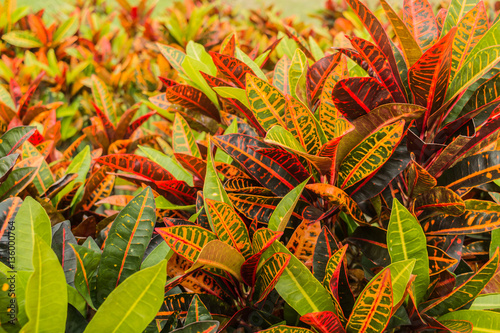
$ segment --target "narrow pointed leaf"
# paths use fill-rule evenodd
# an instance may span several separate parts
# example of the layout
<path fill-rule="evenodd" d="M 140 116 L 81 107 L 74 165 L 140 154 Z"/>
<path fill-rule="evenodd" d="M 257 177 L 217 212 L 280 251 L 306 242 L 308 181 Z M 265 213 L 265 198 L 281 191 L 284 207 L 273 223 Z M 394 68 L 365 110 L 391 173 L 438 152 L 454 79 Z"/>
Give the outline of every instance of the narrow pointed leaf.
<path fill-rule="evenodd" d="M 377 278 L 370 281 L 370 283 L 363 289 L 356 302 L 346 328 L 348 332 L 352 331 L 359 332 L 380 332 L 384 330 L 388 323 L 392 312 L 393 298 L 391 287 L 391 275 L 389 270 L 387 270 Z"/>
<path fill-rule="evenodd" d="M 465 282 L 453 290 L 450 294 L 440 298 L 426 307 L 423 312 L 431 316 L 436 317 L 452 311 L 457 310 L 474 299 L 481 291 L 493 276 L 498 266 L 499 251 L 497 250 L 493 258 L 489 261 L 479 270 Z"/>
<path fill-rule="evenodd" d="M 395 199 L 393 202 L 391 216 L 387 231 L 387 244 L 392 263 L 410 259 L 417 259 L 412 273 L 417 275 L 414 285 L 418 303 L 422 300 L 429 284 L 429 261 L 426 246 L 426 241 L 424 233 L 420 225 L 414 216 L 402 205 Z"/>
<path fill-rule="evenodd" d="M 350 78 L 340 80 L 335 86 L 332 96 L 333 101 L 338 110 L 349 120 L 353 120 L 368 113 L 375 108 L 388 103 L 395 103 L 389 91 L 374 78 L 365 77 L 363 78 Z"/>
<path fill-rule="evenodd" d="M 439 34 L 435 18 L 432 7 L 427 0 L 423 0 L 415 1 L 405 0 L 403 7 L 403 20 L 424 53 L 428 49 L 435 43 L 439 36 Z"/>
<path fill-rule="evenodd" d="M 284 253 L 275 253 L 265 261 L 262 265 L 257 272 L 257 278 L 255 284 L 254 296 L 253 296 L 257 303 L 265 299 L 268 295 L 274 288 L 290 260 L 291 256 Z"/>

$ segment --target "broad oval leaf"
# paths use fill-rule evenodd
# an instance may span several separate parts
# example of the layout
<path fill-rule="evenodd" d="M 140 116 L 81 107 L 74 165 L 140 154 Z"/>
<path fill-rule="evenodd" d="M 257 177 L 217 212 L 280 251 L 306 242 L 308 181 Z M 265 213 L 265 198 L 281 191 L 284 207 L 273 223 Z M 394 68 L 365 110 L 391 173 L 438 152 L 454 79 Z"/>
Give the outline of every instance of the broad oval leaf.
<path fill-rule="evenodd" d="M 99 306 L 116 287 L 134 273 L 140 270 L 141 263 L 146 249 L 151 238 L 156 220 L 155 202 L 152 190 L 150 188 L 146 188 L 127 204 L 120 212 L 111 225 L 103 250 L 96 282 L 99 293 L 96 306 Z"/>
<path fill-rule="evenodd" d="M 118 332 L 131 331 L 138 332 L 143 331 L 154 318 L 163 301 L 164 289 L 166 278 L 166 270 L 167 260 L 163 261 L 154 266 L 142 270 L 132 275 L 123 283 L 116 287 L 99 309 L 88 325 L 84 332 L 86 333 L 101 332 Z"/>
<path fill-rule="evenodd" d="M 157 228 L 156 230 L 164 239 L 173 251 L 190 261 L 195 262 L 204 246 L 211 241 L 216 239 L 216 235 L 203 227 L 186 225 L 177 226 L 162 228 Z"/>
<path fill-rule="evenodd" d="M 399 121 L 391 125 L 385 127 L 379 130 L 368 137 L 351 150 L 347 155 L 340 166 L 339 170 L 338 181 L 339 187 L 342 189 L 350 186 L 374 172 L 387 160 L 389 159 L 394 149 L 401 138 L 404 128 L 404 121 Z"/>
<path fill-rule="evenodd" d="M 26 332 L 61 332 L 65 330 L 67 313 L 67 292 L 66 279 L 62 268 L 56 255 L 47 243 L 39 236 L 35 234 L 33 246 L 33 265 L 34 271 L 29 280 L 26 289 L 26 311 L 29 321 L 20 331 Z"/>

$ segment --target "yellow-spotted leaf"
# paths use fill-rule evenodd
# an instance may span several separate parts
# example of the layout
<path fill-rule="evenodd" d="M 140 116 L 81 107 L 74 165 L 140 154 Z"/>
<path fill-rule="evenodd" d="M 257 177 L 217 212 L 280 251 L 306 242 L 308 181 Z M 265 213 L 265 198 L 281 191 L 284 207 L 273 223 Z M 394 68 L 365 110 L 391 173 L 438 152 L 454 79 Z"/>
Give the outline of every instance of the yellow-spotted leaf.
<path fill-rule="evenodd" d="M 440 298 L 433 302 L 424 309 L 423 312 L 431 316 L 435 317 L 443 315 L 449 312 L 457 310 L 473 300 L 483 289 L 491 279 L 495 273 L 499 263 L 499 250 L 497 250 L 492 258 L 485 264 L 472 276 L 465 282 L 456 288 L 449 294 Z"/>
<path fill-rule="evenodd" d="M 182 153 L 201 158 L 201 154 L 200 153 L 192 132 L 191 129 L 185 119 L 178 113 L 176 113 L 172 130 L 172 138 L 173 148 L 175 153 Z"/>
<path fill-rule="evenodd" d="M 429 275 L 429 261 L 427 251 L 425 234 L 416 218 L 396 199 L 394 199 L 389 223 L 387 231 L 387 242 L 389 254 L 391 258 L 391 263 L 412 259 L 416 259 L 415 265 L 412 272 L 416 277 L 414 284 L 417 299 L 417 303 L 420 303 L 425 295 L 430 280 Z"/>
<path fill-rule="evenodd" d="M 211 220 L 215 230 L 214 230 L 219 240 L 233 247 L 243 254 L 244 258 L 249 258 L 253 253 L 247 228 L 245 224 L 231 206 L 223 202 L 206 199 L 206 203 L 208 208 L 208 213 L 211 217 Z"/>
<path fill-rule="evenodd" d="M 333 291 L 331 287 L 332 281 L 333 278 L 335 282 L 337 279 L 338 281 L 341 265 L 344 259 L 348 246 L 347 244 L 341 248 L 333 253 L 333 255 L 329 259 L 325 271 L 325 275 L 322 282 L 324 288 L 330 291 L 334 297 L 338 299 L 338 288 L 334 288 Z"/>
<path fill-rule="evenodd" d="M 390 270 L 386 270 L 376 278 L 371 280 L 358 297 L 348 322 L 346 329 L 347 332 L 383 332 L 388 323 L 392 313 L 393 303 L 393 298 L 391 282 L 391 274 Z"/>
<path fill-rule="evenodd" d="M 429 261 L 429 274 L 434 275 L 438 274 L 451 267 L 457 263 L 457 259 L 453 258 L 440 248 L 435 246 L 427 245 L 427 249 Z"/>
<path fill-rule="evenodd" d="M 313 331 L 304 328 L 288 326 L 284 325 L 280 325 L 264 330 L 258 331 L 258 333 L 313 333 Z"/>
<path fill-rule="evenodd" d="M 448 88 L 445 100 L 448 100 L 459 95 L 463 91 L 469 87 L 500 61 L 500 20 L 497 20 L 480 39 L 480 40 L 470 52 L 461 68 L 456 73 Z"/>
<path fill-rule="evenodd" d="M 410 67 L 421 57 L 422 53 L 420 47 L 415 40 L 413 36 L 401 19 L 390 5 L 386 0 L 381 0 L 381 4 L 388 18 L 399 41 L 405 58 L 407 62 Z"/>
<path fill-rule="evenodd" d="M 404 128 L 404 121 L 400 121 L 380 129 L 365 139 L 350 151 L 342 162 L 339 169 L 338 180 L 339 187 L 342 189 L 349 187 L 374 172 L 380 167 L 389 159 L 402 136 Z"/>
<path fill-rule="evenodd" d="M 288 264 L 292 256 L 284 253 L 274 253 L 271 257 L 267 259 L 257 271 L 257 276 L 255 284 L 253 298 L 255 301 L 257 303 L 265 299 L 267 296 L 274 288 L 285 268 Z"/>
<path fill-rule="evenodd" d="M 275 253 L 282 253 L 290 255 L 290 262 L 285 268 L 275 287 L 278 292 L 285 301 L 301 315 L 304 315 L 311 312 L 332 311 L 338 315 L 337 308 L 334 304 L 333 300 L 328 292 L 306 267 L 294 256 L 288 251 L 284 245 L 279 242 L 275 241 L 263 255 L 262 257 L 265 261 Z"/>
<path fill-rule="evenodd" d="M 446 17 L 444 21 L 441 33 L 442 38 L 450 30 L 455 26 L 459 26 L 459 21 L 468 13 L 473 9 L 477 2 L 477 0 L 451 0 L 448 8 Z"/>
<path fill-rule="evenodd" d="M 290 93 L 292 97 L 296 98 L 304 103 L 307 103 L 306 82 L 306 77 L 308 66 L 308 61 L 306 55 L 298 48 L 295 52 L 290 64 L 288 75 L 289 85 L 290 89 Z"/>
<path fill-rule="evenodd" d="M 469 5 L 461 8 L 470 7 L 470 8 L 462 14 L 468 13 L 457 23 L 456 21 L 453 25 L 457 25 L 457 31 L 452 44 L 452 62 L 450 76 L 450 80 L 453 80 L 456 73 L 461 67 L 470 51 L 471 51 L 488 29 L 488 18 L 483 1 L 480 2 L 474 7 L 476 0 L 454 0 L 448 12 L 447 21 L 453 13 L 454 5 L 460 2 L 469 2 Z"/>
<path fill-rule="evenodd" d="M 322 144 L 326 143 L 326 137 L 319 123 L 308 108 L 291 96 L 290 98 L 287 98 L 287 102 L 285 114 L 285 118 L 287 123 L 287 127 L 293 135 L 305 150 L 307 153 L 315 155 L 318 151 Z"/>
<path fill-rule="evenodd" d="M 306 186 L 307 189 L 319 195 L 334 204 L 340 206 L 342 210 L 348 214 L 359 223 L 366 223 L 366 220 L 361 210 L 355 201 L 341 189 L 332 185 L 328 184 L 320 183 L 315 184 L 310 184 Z"/>
<path fill-rule="evenodd" d="M 96 75 L 92 75 L 92 92 L 95 103 L 100 110 L 102 110 L 112 123 L 115 124 L 117 123 L 119 119 L 116 108 L 113 102 L 113 98 L 108 89 L 107 85 Z"/>
<path fill-rule="evenodd" d="M 215 234 L 202 227 L 190 225 L 182 225 L 163 228 L 157 228 L 156 230 L 164 239 L 173 251 L 191 262 L 195 262 L 204 246 L 217 238 Z"/>
<path fill-rule="evenodd" d="M 228 244 L 216 239 L 214 239 L 204 245 L 194 263 L 188 272 L 192 271 L 200 267 L 211 267 L 224 270 L 232 275 L 240 281 L 242 281 L 241 273 L 240 273 L 243 262 L 244 263 L 245 259 L 241 253 L 236 249 Z"/>
<path fill-rule="evenodd" d="M 286 101 L 284 95 L 277 89 L 265 81 L 253 75 L 247 75 L 246 80 L 246 92 L 251 111 L 253 112 L 257 120 L 266 131 L 270 129 L 274 125 L 280 125 L 284 128 L 286 128 L 285 114 Z"/>
<path fill-rule="evenodd" d="M 427 235 L 442 235 L 449 234 L 460 235 L 481 233 L 497 229 L 500 225 L 500 205 L 493 202 L 488 201 L 469 199 L 471 200 L 465 200 L 465 211 L 461 216 L 445 215 L 437 215 L 423 221 L 422 226 Z"/>
<path fill-rule="evenodd" d="M 287 249 L 293 254 L 308 268 L 312 268 L 313 262 L 313 257 L 316 244 L 318 240 L 318 237 L 321 232 L 321 225 L 319 221 L 311 221 L 304 219 L 301 223 L 295 230 L 287 244 Z"/>

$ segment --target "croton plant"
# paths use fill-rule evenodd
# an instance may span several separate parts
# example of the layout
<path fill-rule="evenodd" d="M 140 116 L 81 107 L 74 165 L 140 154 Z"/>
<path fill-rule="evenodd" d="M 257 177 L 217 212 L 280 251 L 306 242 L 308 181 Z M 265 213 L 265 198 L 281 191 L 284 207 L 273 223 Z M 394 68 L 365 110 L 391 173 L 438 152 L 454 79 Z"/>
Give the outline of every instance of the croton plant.
<path fill-rule="evenodd" d="M 10 0 L 3 5 L 0 22 L 0 215 L 0 332 L 145 332 L 149 333 L 234 332 L 302 333 L 313 332 L 500 332 L 500 21 L 497 9 L 480 0 L 454 0 L 438 11 L 428 0 L 405 0 L 401 9 L 381 0 L 375 15 L 361 0 L 327 1 L 325 9 L 315 15 L 326 29 L 301 23 L 292 18 L 281 19 L 274 8 L 234 11 L 231 7 L 195 0 L 178 1 L 158 16 L 145 0 L 135 6 L 124 0 L 108 7 L 93 1 L 79 3 L 74 12 L 49 24 L 42 12 L 34 13 Z"/>

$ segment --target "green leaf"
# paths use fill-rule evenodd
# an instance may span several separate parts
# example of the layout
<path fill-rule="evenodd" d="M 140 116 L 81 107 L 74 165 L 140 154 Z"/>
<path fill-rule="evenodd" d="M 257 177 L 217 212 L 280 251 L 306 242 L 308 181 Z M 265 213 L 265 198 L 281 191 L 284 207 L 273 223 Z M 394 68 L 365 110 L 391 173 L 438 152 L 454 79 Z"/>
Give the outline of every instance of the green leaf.
<path fill-rule="evenodd" d="M 236 46 L 235 53 L 236 58 L 242 61 L 251 68 L 255 75 L 261 79 L 265 81 L 267 81 L 267 77 L 257 64 L 247 55 L 239 48 L 237 47 Z"/>
<path fill-rule="evenodd" d="M 65 175 L 78 173 L 78 176 L 61 190 L 56 197 L 56 202 L 58 201 L 73 189 L 75 185 L 79 183 L 81 184 L 85 183 L 86 177 L 90 169 L 91 159 L 90 146 L 84 146 L 86 147 L 75 156 L 66 170 Z"/>
<path fill-rule="evenodd" d="M 304 188 L 308 182 L 310 178 L 309 178 L 303 182 L 296 187 L 283 197 L 272 214 L 269 221 L 268 226 L 270 230 L 279 232 L 284 231 L 291 217 L 296 205 L 300 198 Z"/>
<path fill-rule="evenodd" d="M 425 295 L 430 280 L 429 275 L 429 261 L 427 251 L 425 234 L 416 218 L 396 199 L 394 199 L 389 223 L 387 231 L 387 244 L 392 263 L 413 259 L 417 260 L 412 272 L 416 277 L 414 284 L 417 303 L 420 303 Z"/>
<path fill-rule="evenodd" d="M 91 85 L 93 97 L 96 104 L 99 109 L 108 117 L 112 124 L 116 124 L 119 119 L 118 118 L 116 107 L 113 101 L 113 96 L 110 92 L 106 84 L 96 75 L 92 75 L 91 81 L 92 85 Z"/>
<path fill-rule="evenodd" d="M 191 129 L 185 119 L 178 113 L 176 113 L 172 130 L 172 140 L 173 148 L 175 153 L 185 153 L 196 157 L 201 158 L 201 154 L 200 153 Z"/>
<path fill-rule="evenodd" d="M 497 293 L 493 294 L 482 294 L 477 297 L 476 297 L 471 306 L 469 309 L 472 310 L 487 310 L 500 309 L 500 293 Z"/>
<path fill-rule="evenodd" d="M 307 58 L 305 54 L 298 48 L 295 52 L 290 64 L 288 75 L 291 96 L 292 96 L 303 102 L 301 103 L 307 104 L 306 89 L 305 87 L 306 83 L 306 76 L 308 65 Z"/>
<path fill-rule="evenodd" d="M 301 315 L 304 315 L 311 312 L 331 311 L 337 313 L 337 312 L 330 294 L 305 266 L 281 243 L 275 241 L 263 255 L 261 260 L 266 260 L 276 253 L 282 253 L 290 255 L 290 262 L 285 268 L 275 288 L 284 300 Z"/>
<path fill-rule="evenodd" d="M 163 300 L 165 282 L 166 280 L 166 269 L 167 261 L 164 260 L 156 265 L 137 272 L 132 275 L 109 294 L 106 300 L 101 306 L 85 330 L 84 333 L 115 332 L 142 332 L 153 319 L 159 310 Z"/>
<path fill-rule="evenodd" d="M 233 207 L 233 205 L 226 192 L 219 178 L 213 162 L 213 158 L 212 156 L 211 149 L 209 148 L 207 155 L 207 160 L 206 173 L 205 180 L 203 188 L 203 194 L 205 199 L 211 199 L 217 201 L 221 201 Z M 212 230 L 215 230 L 209 214 L 209 221 Z M 211 147 L 211 141 L 209 138 L 208 143 L 208 148 Z M 208 211 L 208 207 L 205 201 L 205 211 Z"/>
<path fill-rule="evenodd" d="M 141 270 L 155 265 L 164 259 L 168 260 L 171 258 L 174 253 L 171 249 L 166 242 L 160 242 L 146 257 L 141 264 Z"/>
<path fill-rule="evenodd" d="M 79 26 L 79 17 L 78 15 L 74 15 L 65 21 L 60 25 L 59 25 L 54 34 L 53 38 L 53 42 L 58 43 L 56 42 L 61 42 L 65 39 L 69 37 L 74 35 L 77 31 Z"/>
<path fill-rule="evenodd" d="M 183 61 L 186 56 L 183 52 L 173 47 L 159 43 L 155 43 L 159 49 L 161 53 L 167 60 L 174 69 L 181 74 L 186 74 L 182 66 Z"/>
<path fill-rule="evenodd" d="M 490 248 L 489 252 L 490 258 L 493 257 L 493 256 L 495 252 L 500 246 L 500 228 L 497 228 L 491 231 L 491 237 Z"/>
<path fill-rule="evenodd" d="M 278 144 L 292 149 L 301 152 L 306 153 L 305 149 L 296 139 L 293 134 L 281 126 L 279 125 L 273 125 L 267 133 L 265 138 L 265 142 L 274 144 Z"/>
<path fill-rule="evenodd" d="M 464 320 L 470 322 L 473 326 L 473 332 L 491 332 L 491 333 L 500 331 L 500 313 L 491 311 L 469 310 L 459 310 L 447 314 L 438 318 L 439 321 L 441 322 L 445 320 Z"/>
<path fill-rule="evenodd" d="M 57 257 L 48 244 L 39 236 L 35 234 L 33 249 L 33 265 L 34 271 L 28 282 L 26 290 L 26 311 L 29 321 L 21 330 L 23 332 L 64 332 L 66 324 L 68 296 L 66 280 L 65 275 Z"/>
<path fill-rule="evenodd" d="M 52 237 L 51 224 L 50 220 L 45 210 L 37 201 L 30 197 L 26 197 L 15 217 L 15 240 L 16 246 L 14 268 L 17 271 L 31 271 L 34 269 L 32 260 L 33 258 L 35 235 L 39 236 L 42 240 L 50 246 Z"/>
<path fill-rule="evenodd" d="M 2 39 L 8 43 L 18 47 L 25 48 L 38 48 L 43 46 L 43 44 L 33 31 L 25 30 L 18 30 L 16 31 L 12 31 L 8 33 L 3 35 Z"/>
<path fill-rule="evenodd" d="M 207 74 L 211 74 L 209 68 L 205 64 L 198 60 L 187 55 L 182 62 L 182 67 L 191 80 L 196 86 L 199 89 L 213 102 L 215 106 L 220 107 L 216 94 L 211 88 L 201 74 L 200 71 Z M 212 61 L 211 57 L 209 55 L 210 61 Z"/>
<path fill-rule="evenodd" d="M 184 323 L 184 327 L 192 323 L 203 321 L 208 321 L 213 319 L 210 313 L 200 298 L 196 293 L 192 299 Z"/>
<path fill-rule="evenodd" d="M 204 46 L 191 40 L 188 43 L 186 47 L 186 55 L 192 57 L 200 62 L 205 65 L 207 71 L 206 73 L 213 76 L 217 76 L 217 68 L 214 63 L 210 55 L 206 51 Z"/>
<path fill-rule="evenodd" d="M 217 94 L 224 98 L 229 98 L 238 100 L 240 102 L 248 108 L 250 107 L 248 100 L 246 96 L 246 92 L 244 89 L 233 87 L 229 87 L 223 86 L 221 87 L 216 87 L 212 88 L 217 92 Z"/>
<path fill-rule="evenodd" d="M 0 85 L 0 102 L 9 108 L 11 109 L 9 110 L 15 111 L 16 109 L 14 102 L 11 96 L 9 91 L 2 85 Z"/>
<path fill-rule="evenodd" d="M 144 254 L 152 235 L 154 226 L 156 222 L 156 213 L 152 189 L 148 187 L 141 192 L 122 209 L 112 224 L 109 230 L 108 236 L 105 243 L 97 276 L 97 289 L 99 293 L 96 306 L 99 306 L 114 289 L 118 285 L 124 281 L 135 272 L 139 271 Z"/>
<path fill-rule="evenodd" d="M 215 154 L 214 159 L 217 162 L 221 162 L 225 163 L 230 164 L 233 162 L 233 158 L 228 154 L 221 149 L 217 149 Z M 232 134 L 237 134 L 238 132 L 238 122 L 236 118 L 226 129 L 223 134 L 223 135 Z M 246 99 L 246 95 L 244 95 L 245 101 Z"/>
<path fill-rule="evenodd" d="M 465 62 L 455 75 L 455 76 L 448 88 L 445 100 L 449 100 L 459 94 L 466 89 L 487 72 L 500 60 L 500 20 L 499 20 L 489 28 L 467 57 Z"/>
<path fill-rule="evenodd" d="M 139 145 L 139 149 L 151 160 L 169 171 L 177 180 L 184 181 L 190 186 L 194 186 L 192 174 L 187 171 L 172 158 L 152 148 L 147 147 Z"/>
<path fill-rule="evenodd" d="M 91 249 L 87 247 L 74 244 L 69 244 L 75 253 L 77 266 L 76 269 L 74 283 L 76 289 L 93 309 L 96 309 L 92 300 L 92 294 L 95 290 L 95 274 L 101 259 L 101 254 L 100 250 Z"/>

